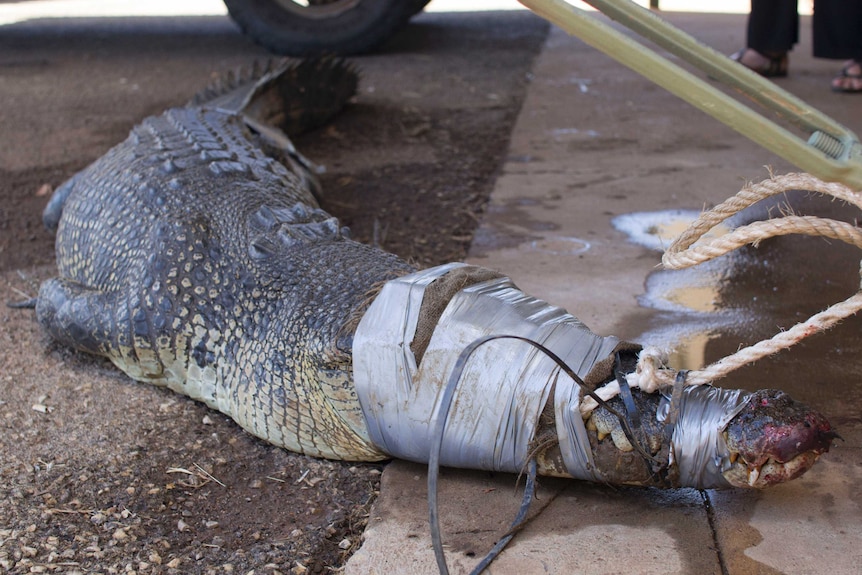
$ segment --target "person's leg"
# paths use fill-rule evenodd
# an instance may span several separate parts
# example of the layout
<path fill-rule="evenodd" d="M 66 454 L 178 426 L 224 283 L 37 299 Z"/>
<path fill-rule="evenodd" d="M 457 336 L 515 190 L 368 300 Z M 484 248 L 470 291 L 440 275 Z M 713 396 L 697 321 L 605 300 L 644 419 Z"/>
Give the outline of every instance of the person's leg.
<path fill-rule="evenodd" d="M 862 93 L 862 0 L 820 0 L 815 3 L 813 23 L 814 56 L 819 58 L 836 59 L 847 59 L 839 75 L 833 79 L 831 85 L 834 90 L 843 92 Z"/>
<path fill-rule="evenodd" d="M 748 21 L 746 48 L 734 54 L 732 58 L 753 70 L 767 77 L 781 77 L 787 74 L 788 61 L 787 54 L 798 41 L 799 29 L 799 18 L 797 8 L 797 0 L 751 0 L 751 9 Z"/>
<path fill-rule="evenodd" d="M 747 31 L 747 47 L 765 55 L 774 55 L 788 53 L 799 40 L 799 19 L 797 7 L 797 0 L 752 0 Z"/>

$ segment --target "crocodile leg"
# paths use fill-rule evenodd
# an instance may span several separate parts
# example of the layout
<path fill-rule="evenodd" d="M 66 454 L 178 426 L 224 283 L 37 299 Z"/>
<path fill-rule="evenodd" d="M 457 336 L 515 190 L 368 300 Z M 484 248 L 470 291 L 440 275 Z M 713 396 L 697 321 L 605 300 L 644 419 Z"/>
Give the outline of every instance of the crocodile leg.
<path fill-rule="evenodd" d="M 122 291 L 104 292 L 65 278 L 55 278 L 44 282 L 41 288 L 36 308 L 37 319 L 53 337 L 63 344 L 86 352 L 107 357 L 134 379 L 158 385 L 167 385 L 165 364 L 155 348 L 154 338 L 158 336 L 154 321 L 139 304 L 138 299 Z"/>
<path fill-rule="evenodd" d="M 36 311 L 39 322 L 46 327 L 50 334 L 63 344 L 90 353 L 107 356 L 118 346 L 117 335 L 117 320 L 115 316 L 117 293 L 105 293 L 85 286 L 72 280 L 61 278 L 55 278 L 45 282 L 40 290 Z"/>
<path fill-rule="evenodd" d="M 43 213 L 43 223 L 48 230 L 52 231 L 56 231 L 60 221 L 65 203 L 67 199 L 73 191 L 80 174 L 76 174 L 55 190 L 50 200 Z"/>

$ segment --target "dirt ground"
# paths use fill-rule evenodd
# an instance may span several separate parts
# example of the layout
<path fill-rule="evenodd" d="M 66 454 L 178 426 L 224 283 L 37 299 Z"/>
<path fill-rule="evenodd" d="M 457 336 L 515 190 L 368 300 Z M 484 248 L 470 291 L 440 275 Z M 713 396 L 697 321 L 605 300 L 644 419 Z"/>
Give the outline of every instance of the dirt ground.
<path fill-rule="evenodd" d="M 170 392 L 131 381 L 106 362 L 52 344 L 28 311 L 3 308 L 0 340 L 0 573 L 328 573 L 337 571 L 357 545 L 378 488 L 381 466 L 323 461 L 292 454 L 254 439 L 224 416 Z M 325 208 L 342 219 L 361 241 L 373 241 L 423 266 L 463 258 L 507 148 L 509 134 L 522 102 L 532 63 L 548 30 L 536 16 L 524 12 L 421 16 L 379 52 L 356 60 L 363 74 L 359 97 L 330 127 L 300 137 L 296 146 L 324 167 Z M 268 56 L 238 33 L 226 18 L 57 20 L 0 26 L 0 298 L 12 302 L 34 295 L 41 280 L 53 275 L 53 239 L 41 226 L 41 211 L 52 189 L 120 141 L 138 120 L 188 100 L 214 74 Z"/>

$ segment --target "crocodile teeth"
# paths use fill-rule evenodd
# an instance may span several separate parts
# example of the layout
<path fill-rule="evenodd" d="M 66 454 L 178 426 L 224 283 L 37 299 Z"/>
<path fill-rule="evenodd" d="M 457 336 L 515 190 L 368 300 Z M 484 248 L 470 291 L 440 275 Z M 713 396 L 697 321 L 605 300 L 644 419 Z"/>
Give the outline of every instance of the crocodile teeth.
<path fill-rule="evenodd" d="M 759 478 L 760 472 L 760 468 L 757 468 L 750 471 L 748 480 L 749 486 L 754 487 L 754 486 Z"/>
<path fill-rule="evenodd" d="M 737 460 L 739 456 L 740 455 L 736 452 L 734 452 L 729 455 L 729 460 L 731 464 L 735 463 Z"/>

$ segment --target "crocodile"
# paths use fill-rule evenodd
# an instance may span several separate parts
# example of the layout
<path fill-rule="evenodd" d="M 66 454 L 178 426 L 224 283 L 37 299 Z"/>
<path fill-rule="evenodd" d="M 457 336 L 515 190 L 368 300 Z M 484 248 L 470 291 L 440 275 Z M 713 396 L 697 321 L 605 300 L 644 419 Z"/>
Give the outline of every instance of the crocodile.
<path fill-rule="evenodd" d="M 414 295 L 424 273 L 391 253 L 351 240 L 349 230 L 320 207 L 315 166 L 292 147 L 290 134 L 325 122 L 356 92 L 357 73 L 341 60 L 323 59 L 281 64 L 226 79 L 195 97 L 189 104 L 143 120 L 124 141 L 56 189 L 43 214 L 44 224 L 55 231 L 58 276 L 42 283 L 35 305 L 38 321 L 61 344 L 108 358 L 133 379 L 169 388 L 225 413 L 253 435 L 298 453 L 341 460 L 376 461 L 403 455 L 383 444 L 374 434 L 393 425 L 369 419 L 375 407 L 361 392 L 370 377 L 356 366 L 355 339 L 378 328 L 370 310 L 383 305 L 385 291 L 400 281 Z M 749 394 L 734 392 L 722 431 L 723 485 L 759 486 L 789 479 L 807 470 L 836 435 L 824 417 L 791 400 L 776 411 L 773 402 L 749 401 Z M 419 330 L 392 348 L 417 370 L 415 382 L 444 380 L 434 366 L 440 357 L 435 340 L 457 297 L 489 290 L 521 294 L 501 273 L 460 264 L 439 272 L 432 282 L 435 305 L 423 300 Z M 632 461 L 617 429 L 625 423 L 608 404 L 586 423 L 574 418 L 594 480 L 670 487 L 691 484 L 668 472 L 676 463 L 666 454 L 659 475 Z M 547 304 L 522 296 L 494 301 L 495 306 L 553 309 L 544 328 L 585 337 L 601 352 L 584 365 L 574 399 L 614 377 L 606 356 L 635 357 L 639 347 L 592 335 L 577 319 Z M 529 404 L 539 406 L 524 427 L 529 441 L 522 447 L 538 457 L 540 474 L 583 477 L 566 468 L 557 437 L 561 414 L 554 414 L 554 399 L 563 387 L 558 378 Z M 669 397 L 651 393 L 641 401 L 641 416 L 659 422 Z M 782 432 L 749 433 L 759 415 L 780 422 Z M 655 424 L 650 457 L 672 441 Z M 380 318 L 406 315 L 398 307 L 380 312 Z M 372 355 L 382 347 L 363 336 Z M 393 395 L 382 392 L 376 402 L 383 407 Z M 766 465 L 773 481 L 757 480 Z M 427 461 L 427 453 L 402 456 Z M 486 463 L 466 461 L 465 466 L 487 467 Z M 746 425 L 733 424 L 744 413 Z M 773 411 L 758 412 L 762 403 Z M 617 444 L 604 438 L 612 432 Z"/>

